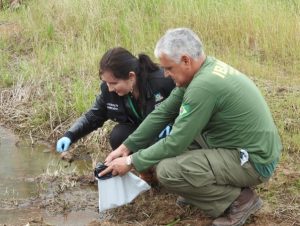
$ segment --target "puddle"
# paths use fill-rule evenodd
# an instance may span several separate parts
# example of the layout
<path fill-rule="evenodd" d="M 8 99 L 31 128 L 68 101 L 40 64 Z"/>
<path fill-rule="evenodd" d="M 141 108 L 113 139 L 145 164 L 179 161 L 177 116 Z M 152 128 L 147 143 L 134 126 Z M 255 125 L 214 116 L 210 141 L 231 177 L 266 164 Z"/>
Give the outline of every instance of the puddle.
<path fill-rule="evenodd" d="M 83 211 L 71 212 L 70 214 L 53 216 L 48 216 L 46 212 L 39 209 L 24 209 L 2 210 L 0 208 L 0 225 L 29 225 L 42 225 L 65 226 L 84 226 L 93 221 L 99 219 L 98 215 L 94 212 L 90 211 Z"/>
<path fill-rule="evenodd" d="M 86 225 L 94 220 L 98 220 L 99 218 L 97 213 L 90 211 L 78 211 L 76 212 L 71 212 L 70 214 L 63 216 L 61 215 L 53 217 L 48 217 L 47 219 L 47 223 L 57 226 L 67 226 L 82 225 L 82 226 Z"/>
<path fill-rule="evenodd" d="M 97 211 L 97 187 L 94 185 L 87 185 L 83 186 L 75 183 L 74 186 L 64 187 L 64 178 L 57 181 L 50 181 L 44 188 L 38 179 L 43 175 L 47 175 L 52 174 L 53 180 L 59 178 L 56 174 L 55 170 L 63 170 L 65 176 L 72 176 L 76 170 L 76 176 L 90 171 L 91 162 L 87 160 L 80 161 L 76 161 L 71 164 L 62 160 L 59 154 L 50 151 L 49 147 L 40 144 L 31 146 L 29 142 L 21 141 L 12 133 L 8 130 L 0 126 L 0 225 L 25 225 L 30 222 L 35 222 L 41 220 L 40 225 L 86 225 L 90 222 L 99 218 Z"/>

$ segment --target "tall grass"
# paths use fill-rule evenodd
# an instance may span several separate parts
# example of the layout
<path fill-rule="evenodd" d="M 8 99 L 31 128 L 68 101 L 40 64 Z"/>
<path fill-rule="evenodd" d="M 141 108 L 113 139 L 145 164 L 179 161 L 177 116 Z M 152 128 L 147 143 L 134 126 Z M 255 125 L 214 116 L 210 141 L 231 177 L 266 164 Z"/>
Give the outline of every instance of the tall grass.
<path fill-rule="evenodd" d="M 76 117 L 85 111 L 92 103 L 99 89 L 98 63 L 102 55 L 107 49 L 117 46 L 122 46 L 135 53 L 144 52 L 153 57 L 153 50 L 156 42 L 159 38 L 168 28 L 181 27 L 189 27 L 198 33 L 205 45 L 205 50 L 208 55 L 213 55 L 231 64 L 252 77 L 273 80 L 277 84 L 291 84 L 299 81 L 300 61 L 300 0 L 245 0 L 237 1 L 233 0 L 223 1 L 191 0 L 187 1 L 177 0 L 150 0 L 146 1 L 134 0 L 123 1 L 119 0 L 112 1 L 108 0 L 51 0 L 26 0 L 16 11 L 6 7 L 1 11 L 0 20 L 0 44 L 1 48 L 0 69 L 0 87 L 12 87 L 19 81 L 23 81 L 24 85 L 34 82 L 39 85 L 33 90 L 32 105 L 36 110 L 33 116 L 29 120 L 30 127 L 40 126 L 40 122 L 46 123 L 44 129 L 55 128 L 71 116 Z"/>

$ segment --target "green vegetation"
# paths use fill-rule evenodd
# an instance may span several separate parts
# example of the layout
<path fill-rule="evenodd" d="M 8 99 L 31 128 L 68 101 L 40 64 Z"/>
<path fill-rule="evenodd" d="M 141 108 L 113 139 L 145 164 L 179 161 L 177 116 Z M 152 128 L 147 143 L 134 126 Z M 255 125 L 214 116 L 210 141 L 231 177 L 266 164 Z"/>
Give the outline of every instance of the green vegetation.
<path fill-rule="evenodd" d="M 0 14 L 1 47 L 0 72 L 1 76 L 0 85 L 4 87 L 11 87 L 17 84 L 24 86 L 29 83 L 38 85 L 33 91 L 32 102 L 40 108 L 28 121 L 30 128 L 39 126 L 40 121 L 48 122 L 43 129 L 54 128 L 72 113 L 77 116 L 90 106 L 98 89 L 98 63 L 103 53 L 109 48 L 116 46 L 123 46 L 136 54 L 142 51 L 153 56 L 153 50 L 156 42 L 166 29 L 181 26 L 190 27 L 198 33 L 203 40 L 207 54 L 215 56 L 233 65 L 254 78 L 272 80 L 274 85 L 287 85 L 297 83 L 300 69 L 300 39 L 300 27 L 299 22 L 300 2 L 295 0 L 285 1 L 280 0 L 272 1 L 233 1 L 188 1 L 161 1 L 157 0 L 141 1 L 137 0 L 125 1 L 98 1 L 94 0 L 80 1 L 67 0 L 59 1 L 38 1 L 28 0 L 13 10 L 8 7 L 8 1 L 4 1 L 5 6 Z"/>
<path fill-rule="evenodd" d="M 300 0 L 232 0 L 224 1 L 192 0 L 188 1 L 176 0 L 149 0 L 145 1 L 135 0 L 100 0 L 51 0 L 23 0 L 19 7 L 11 8 L 8 1 L 4 1 L 0 14 L 0 121 L 12 125 L 19 132 L 49 139 L 53 141 L 69 126 L 71 122 L 91 106 L 99 89 L 98 63 L 103 53 L 111 47 L 122 46 L 137 54 L 142 51 L 153 57 L 153 51 L 156 41 L 168 28 L 181 27 L 189 27 L 199 34 L 203 41 L 206 53 L 214 56 L 230 64 L 249 75 L 261 89 L 269 104 L 283 140 L 284 150 L 279 170 L 274 179 L 268 186 L 269 192 L 260 190 L 274 205 L 274 209 L 284 200 L 288 206 L 287 196 L 290 194 L 297 198 L 292 201 L 298 206 L 291 211 L 299 212 L 299 187 L 300 133 Z M 282 198 L 284 192 L 286 197 Z"/>

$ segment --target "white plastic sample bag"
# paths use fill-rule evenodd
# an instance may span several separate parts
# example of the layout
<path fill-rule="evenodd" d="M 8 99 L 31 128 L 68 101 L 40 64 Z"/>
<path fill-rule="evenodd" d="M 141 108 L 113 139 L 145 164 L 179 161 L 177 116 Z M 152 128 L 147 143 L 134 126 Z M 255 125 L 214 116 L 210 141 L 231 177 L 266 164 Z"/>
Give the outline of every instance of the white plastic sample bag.
<path fill-rule="evenodd" d="M 141 193 L 150 189 L 150 186 L 146 182 L 130 172 L 129 172 L 123 176 L 117 176 L 106 179 L 98 179 L 99 203 L 99 211 L 101 212 L 106 210 L 124 205 L 129 203 Z"/>
<path fill-rule="evenodd" d="M 129 203 L 141 193 L 150 189 L 151 187 L 143 180 L 137 176 L 130 172 L 122 176 L 106 176 L 100 177 L 102 178 L 97 177 L 98 182 L 99 202 L 99 212 L 103 212 L 103 211 L 121 206 Z"/>

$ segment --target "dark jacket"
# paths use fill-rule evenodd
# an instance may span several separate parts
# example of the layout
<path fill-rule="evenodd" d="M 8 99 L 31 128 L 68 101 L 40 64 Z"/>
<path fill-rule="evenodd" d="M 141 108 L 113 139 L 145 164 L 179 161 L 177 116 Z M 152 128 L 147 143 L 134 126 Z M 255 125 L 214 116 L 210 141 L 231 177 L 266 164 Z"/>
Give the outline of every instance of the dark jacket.
<path fill-rule="evenodd" d="M 175 85 L 172 79 L 164 77 L 164 71 L 161 69 L 150 74 L 149 75 L 144 88 L 143 92 L 145 92 L 145 108 L 142 110 L 140 106 L 131 95 L 119 96 L 114 92 L 109 92 L 107 84 L 104 81 L 101 85 L 101 93 L 97 95 L 96 100 L 92 108 L 79 118 L 64 135 L 65 136 L 71 139 L 72 144 L 79 139 L 100 127 L 109 119 L 119 123 L 131 123 L 138 126 L 149 113 L 158 105 L 169 96 Z"/>

